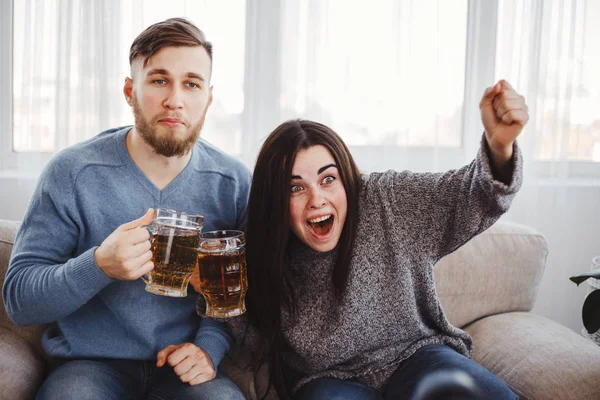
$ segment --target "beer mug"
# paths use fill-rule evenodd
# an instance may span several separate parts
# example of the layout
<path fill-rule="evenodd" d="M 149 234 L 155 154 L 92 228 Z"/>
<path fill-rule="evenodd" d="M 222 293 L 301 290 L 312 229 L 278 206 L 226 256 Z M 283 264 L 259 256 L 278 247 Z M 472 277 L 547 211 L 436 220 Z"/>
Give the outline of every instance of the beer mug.
<path fill-rule="evenodd" d="M 242 315 L 246 310 L 244 299 L 247 289 L 247 280 L 245 250 L 245 237 L 243 232 L 232 230 L 223 230 L 200 233 L 200 244 L 198 248 L 198 274 L 200 291 L 206 302 L 206 309 L 205 316 L 216 318 L 227 318 Z"/>
<path fill-rule="evenodd" d="M 199 235 L 202 229 L 204 220 L 203 216 L 190 214 L 164 209 L 157 209 L 155 218 L 151 224 L 144 226 L 150 234 L 152 257 L 154 268 L 142 278 L 146 284 L 146 291 L 156 294 L 174 297 L 187 297 L 187 287 L 197 262 L 197 251 L 199 244 Z"/>

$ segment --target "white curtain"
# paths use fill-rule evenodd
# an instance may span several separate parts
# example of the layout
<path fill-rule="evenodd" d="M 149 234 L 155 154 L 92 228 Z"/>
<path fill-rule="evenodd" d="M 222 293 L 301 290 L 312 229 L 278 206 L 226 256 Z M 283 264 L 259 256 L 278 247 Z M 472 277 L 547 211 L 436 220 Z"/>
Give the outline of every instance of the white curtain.
<path fill-rule="evenodd" d="M 98 1 L 76 0 L 27 0 L 14 2 L 13 34 L 15 42 L 13 56 L 13 130 L 12 143 L 17 155 L 18 169 L 35 171 L 40 169 L 52 153 L 92 136 L 103 130 L 132 123 L 131 112 L 124 99 L 122 92 L 125 77 L 129 75 L 129 47 L 136 36 L 147 26 L 170 17 L 185 16 L 200 26 L 215 45 L 215 62 L 212 82 L 215 86 L 215 99 L 204 131 L 209 139 L 234 154 L 241 152 L 241 115 L 243 103 L 245 2 L 241 0 L 226 2 L 187 0 L 172 0 L 167 3 L 156 0 L 108 0 Z"/>
<path fill-rule="evenodd" d="M 526 162 L 524 186 L 507 218 L 538 228 L 546 236 L 550 249 L 547 266 L 535 310 L 560 321 L 578 331 L 581 326 L 581 307 L 586 290 L 571 283 L 568 277 L 590 269 L 592 256 L 600 254 L 600 169 L 600 73 L 600 54 L 597 49 L 600 38 L 600 2 L 595 0 L 540 0 L 532 1 L 500 0 L 498 10 L 498 27 L 496 55 L 496 77 L 504 77 L 511 81 L 527 99 L 531 118 L 521 140 Z"/>
<path fill-rule="evenodd" d="M 391 168 L 438 171 L 463 165 L 474 157 L 483 128 L 479 120 L 478 103 L 484 88 L 505 77 L 528 101 L 531 119 L 520 140 L 526 162 L 524 187 L 506 218 L 535 227 L 545 235 L 550 245 L 547 269 L 536 308 L 543 314 L 579 331 L 581 305 L 585 290 L 570 283 L 567 277 L 588 269 L 592 255 L 600 253 L 600 51 L 600 0 L 455 0 L 451 1 L 431 0 L 242 0 L 232 1 L 52 0 L 15 0 L 14 42 L 14 145 L 28 151 L 19 152 L 19 169 L 39 170 L 47 158 L 39 151 L 55 151 L 107 128 L 131 123 L 131 116 L 120 91 L 128 69 L 128 47 L 137 34 L 148 25 L 171 16 L 185 16 L 200 26 L 215 45 L 213 80 L 216 95 L 202 135 L 251 166 L 262 140 L 281 120 L 299 117 L 312 118 L 330 125 L 346 139 L 363 171 Z"/>

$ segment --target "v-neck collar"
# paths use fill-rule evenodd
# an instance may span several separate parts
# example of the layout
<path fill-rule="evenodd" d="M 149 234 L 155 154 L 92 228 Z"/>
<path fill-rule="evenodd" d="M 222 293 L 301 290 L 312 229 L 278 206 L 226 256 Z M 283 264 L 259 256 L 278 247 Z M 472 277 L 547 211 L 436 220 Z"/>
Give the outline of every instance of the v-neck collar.
<path fill-rule="evenodd" d="M 161 202 L 170 195 L 178 190 L 188 178 L 194 169 L 193 164 L 193 160 L 195 156 L 195 144 L 192 150 L 192 155 L 188 163 L 182 171 L 162 190 L 158 189 L 146 175 L 133 160 L 127 149 L 126 137 L 128 133 L 134 126 L 129 126 L 116 133 L 115 139 L 118 152 L 123 162 L 127 167 L 128 169 L 140 183 L 157 201 Z"/>

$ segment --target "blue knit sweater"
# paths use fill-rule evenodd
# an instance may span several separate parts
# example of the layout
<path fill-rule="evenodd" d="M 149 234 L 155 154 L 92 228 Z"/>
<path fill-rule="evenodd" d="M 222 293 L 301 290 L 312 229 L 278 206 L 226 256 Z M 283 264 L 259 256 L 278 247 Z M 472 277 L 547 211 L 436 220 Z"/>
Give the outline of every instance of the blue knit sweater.
<path fill-rule="evenodd" d="M 165 208 L 203 215 L 205 219 L 204 230 L 242 228 L 245 222 L 251 177 L 249 170 L 239 162 L 200 139 L 194 147 L 190 161 L 183 171 L 163 190 L 157 189 L 131 159 L 126 146 L 126 136 L 131 127 L 124 127 L 103 132 L 91 139 L 60 152 L 50 161 L 41 176 L 18 233 L 3 289 L 4 302 L 10 318 L 18 325 L 52 323 L 43 336 L 43 347 L 51 356 L 73 358 L 108 358 L 154 360 L 158 351 L 171 344 L 193 342 L 208 353 L 216 367 L 229 347 L 232 338 L 219 322 L 198 317 L 195 312 L 196 294 L 190 286 L 188 297 L 172 298 L 147 293 L 143 280 L 122 281 L 109 278 L 95 263 L 94 252 L 104 239 L 120 225 L 140 217 L 150 208 Z"/>

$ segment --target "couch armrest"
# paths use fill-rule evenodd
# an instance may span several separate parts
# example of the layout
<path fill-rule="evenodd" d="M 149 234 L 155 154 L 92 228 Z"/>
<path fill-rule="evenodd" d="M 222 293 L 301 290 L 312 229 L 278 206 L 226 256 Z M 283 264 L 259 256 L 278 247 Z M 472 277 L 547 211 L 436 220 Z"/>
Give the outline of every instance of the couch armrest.
<path fill-rule="evenodd" d="M 23 327 L 19 327 L 13 324 L 6 312 L 3 299 L 0 295 L 0 326 L 13 332 L 31 344 L 39 353 L 44 355 L 49 360 L 41 346 L 41 338 L 44 331 L 48 325 L 40 325 Z M 0 288 L 3 286 L 11 255 L 15 236 L 20 225 L 18 221 L 0 220 Z"/>
<path fill-rule="evenodd" d="M 515 312 L 488 317 L 473 323 L 464 329 L 474 338 L 474 348 L 473 359 L 503 379 L 522 400 L 538 400 L 557 399 L 561 400 L 600 399 L 600 347 L 569 329 L 544 317 L 527 312 Z"/>
<path fill-rule="evenodd" d="M 482 233 L 454 252 L 440 260 L 436 265 L 434 272 L 437 292 L 447 317 L 453 325 L 460 327 L 486 316 L 513 311 L 530 311 L 534 304 L 545 266 L 548 251 L 545 239 L 539 232 L 525 226 L 501 221 Z"/>
<path fill-rule="evenodd" d="M 46 376 L 46 363 L 44 358 L 26 341 L 10 330 L 0 327 L 0 373 L 0 387 L 1 388 L 0 398 L 11 399 L 33 399 L 38 389 Z"/>

